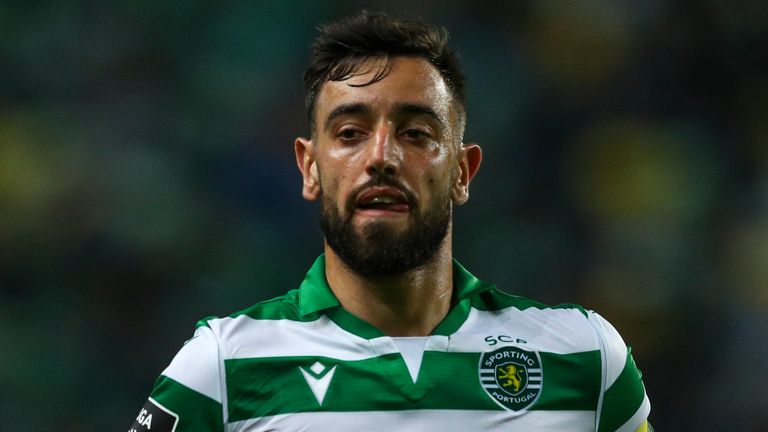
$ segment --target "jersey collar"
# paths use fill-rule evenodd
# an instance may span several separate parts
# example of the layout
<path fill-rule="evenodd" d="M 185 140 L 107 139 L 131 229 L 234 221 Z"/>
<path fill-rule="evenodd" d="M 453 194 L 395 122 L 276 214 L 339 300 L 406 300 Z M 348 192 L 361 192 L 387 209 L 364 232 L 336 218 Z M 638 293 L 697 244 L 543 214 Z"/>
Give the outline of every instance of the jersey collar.
<path fill-rule="evenodd" d="M 302 317 L 323 310 L 339 306 L 341 305 L 329 287 L 325 274 L 325 255 L 321 254 L 315 261 L 308 271 L 299 289 L 299 312 Z"/>
<path fill-rule="evenodd" d="M 318 257 L 307 273 L 299 289 L 299 312 L 302 317 L 324 310 L 341 306 L 339 302 L 329 287 L 325 274 L 325 254 Z M 457 306 L 468 303 L 469 296 L 494 288 L 494 286 L 479 280 L 454 259 L 453 264 L 453 275 Z"/>

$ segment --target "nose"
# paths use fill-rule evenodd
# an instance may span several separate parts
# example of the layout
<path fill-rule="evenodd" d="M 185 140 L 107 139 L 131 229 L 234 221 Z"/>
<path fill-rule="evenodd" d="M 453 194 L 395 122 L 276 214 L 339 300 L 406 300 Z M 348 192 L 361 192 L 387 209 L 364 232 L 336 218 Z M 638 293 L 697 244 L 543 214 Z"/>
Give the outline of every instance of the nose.
<path fill-rule="evenodd" d="M 366 164 L 366 171 L 369 175 L 382 174 L 391 176 L 396 175 L 399 171 L 402 159 L 401 150 L 395 138 L 391 132 L 391 128 L 386 125 L 382 125 L 376 129 L 373 139 L 369 141 L 369 152 Z"/>

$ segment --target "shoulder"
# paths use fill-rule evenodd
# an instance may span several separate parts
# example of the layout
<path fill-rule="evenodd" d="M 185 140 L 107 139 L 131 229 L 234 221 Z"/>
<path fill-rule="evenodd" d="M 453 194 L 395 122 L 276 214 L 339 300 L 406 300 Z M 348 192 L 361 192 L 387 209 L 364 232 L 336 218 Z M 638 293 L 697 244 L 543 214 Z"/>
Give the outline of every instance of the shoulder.
<path fill-rule="evenodd" d="M 162 373 L 162 375 L 194 391 L 220 403 L 222 399 L 222 394 L 219 382 L 220 374 L 218 341 L 211 329 L 206 327 L 198 327 L 192 338 L 186 341 L 168 366 Z"/>
<path fill-rule="evenodd" d="M 611 323 L 596 312 L 592 311 L 588 311 L 590 322 L 598 338 L 603 355 L 603 359 L 605 372 L 605 387 L 610 387 L 624 370 L 627 363 L 630 350 L 621 336 Z"/>
<path fill-rule="evenodd" d="M 298 290 L 294 289 L 279 297 L 257 303 L 249 307 L 223 317 L 213 316 L 207 317 L 198 321 L 197 328 L 209 328 L 216 336 L 220 343 L 224 343 L 231 336 L 244 331 L 248 332 L 258 328 L 270 327 L 277 323 L 289 321 L 296 322 L 311 319 L 316 319 L 316 317 L 301 317 L 298 311 Z"/>
<path fill-rule="evenodd" d="M 603 365 L 602 386 L 602 396 L 599 411 L 599 431 L 622 431 L 633 432 L 641 429 L 647 420 L 651 407 L 642 379 L 642 375 L 635 362 L 629 347 L 615 328 L 604 318 L 594 311 L 589 311 L 590 320 L 600 341 Z"/>
<path fill-rule="evenodd" d="M 277 320 L 284 319 L 299 320 L 298 307 L 298 290 L 294 289 L 289 291 L 284 295 L 260 302 L 224 317 L 211 316 L 198 321 L 197 327 L 211 327 L 243 317 L 255 320 Z"/>
<path fill-rule="evenodd" d="M 188 387 L 217 401 L 222 401 L 219 382 L 221 371 L 221 363 L 228 355 L 229 347 L 256 334 L 269 334 L 269 331 L 258 331 L 260 323 L 267 323 L 279 320 L 295 320 L 299 318 L 295 307 L 296 289 L 279 297 L 259 303 L 225 317 L 208 317 L 198 321 L 194 334 L 182 347 L 162 374 Z"/>
<path fill-rule="evenodd" d="M 241 332 L 249 332 L 260 329 L 262 330 L 280 326 L 290 326 L 294 323 L 303 323 L 315 321 L 322 315 L 318 313 L 312 313 L 305 315 L 299 313 L 299 289 L 294 289 L 281 296 L 257 303 L 249 307 L 224 317 L 211 316 L 198 321 L 197 328 L 208 327 L 216 334 L 222 344 L 227 338 Z"/>
<path fill-rule="evenodd" d="M 572 316 L 579 320 L 586 320 L 590 319 L 590 312 L 578 304 L 568 303 L 563 303 L 550 305 L 524 297 L 507 293 L 496 288 L 494 288 L 473 296 L 471 304 L 472 308 L 483 311 L 496 312 L 501 312 L 513 310 L 535 314 L 544 314 L 551 317 L 561 316 L 563 317 Z"/>
<path fill-rule="evenodd" d="M 473 296 L 471 303 L 471 321 L 479 326 L 486 325 L 502 326 L 524 331 L 528 335 L 536 338 L 553 350 L 568 352 L 600 351 L 602 362 L 606 369 L 608 383 L 614 382 L 625 366 L 629 350 L 619 333 L 608 321 L 595 311 L 589 310 L 577 304 L 567 303 L 549 305 L 520 296 L 510 294 L 494 288 Z"/>
<path fill-rule="evenodd" d="M 521 334 L 523 339 L 540 344 L 542 349 L 558 352 L 578 352 L 602 350 L 607 346 L 614 347 L 616 338 L 608 337 L 611 343 L 605 343 L 603 339 L 616 333 L 611 333 L 604 329 L 610 326 L 599 315 L 577 304 L 565 303 L 550 305 L 523 297 L 506 293 L 497 289 L 491 289 L 472 297 L 470 321 L 479 327 L 486 326 L 503 327 Z"/>

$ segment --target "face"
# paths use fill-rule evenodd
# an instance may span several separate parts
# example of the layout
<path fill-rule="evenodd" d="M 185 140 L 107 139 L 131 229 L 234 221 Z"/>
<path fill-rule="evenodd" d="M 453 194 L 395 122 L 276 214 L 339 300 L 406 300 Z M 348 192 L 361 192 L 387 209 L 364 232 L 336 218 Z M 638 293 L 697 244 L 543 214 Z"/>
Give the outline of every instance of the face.
<path fill-rule="evenodd" d="M 328 245 L 351 269 L 366 276 L 375 277 L 394 275 L 422 265 L 429 261 L 445 240 L 451 221 L 452 203 L 460 204 L 467 200 L 467 186 L 479 163 L 479 147 L 460 145 L 459 117 L 448 88 L 437 70 L 424 59 L 402 57 L 393 59 L 391 71 L 383 80 L 368 84 L 383 63 L 372 60 L 361 69 L 364 73 L 339 82 L 325 82 L 316 100 L 315 133 L 312 140 L 298 139 L 296 143 L 297 161 L 303 174 L 305 199 L 322 199 L 322 224 Z"/>

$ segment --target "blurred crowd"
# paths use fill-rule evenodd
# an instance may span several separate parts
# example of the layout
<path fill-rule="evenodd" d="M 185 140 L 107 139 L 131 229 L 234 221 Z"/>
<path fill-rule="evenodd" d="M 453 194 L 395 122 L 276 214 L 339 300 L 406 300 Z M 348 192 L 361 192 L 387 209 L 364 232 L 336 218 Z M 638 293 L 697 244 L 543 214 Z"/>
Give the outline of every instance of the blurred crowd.
<path fill-rule="evenodd" d="M 365 8 L 446 25 L 468 75 L 468 127 L 464 140 L 482 145 L 485 158 L 466 205 L 456 210 L 454 255 L 474 273 L 507 291 L 550 303 L 573 302 L 598 311 L 617 327 L 633 350 L 652 402 L 651 420 L 658 430 L 763 431 L 768 420 L 768 138 L 768 4 L 757 0 L 643 1 L 338 1 L 164 2 L 0 1 L 0 422 L 6 430 L 106 431 L 128 428 L 158 376 L 203 316 L 227 314 L 297 287 L 322 244 L 317 206 L 303 202 L 292 150 L 294 137 L 308 134 L 301 77 L 315 26 Z"/>

